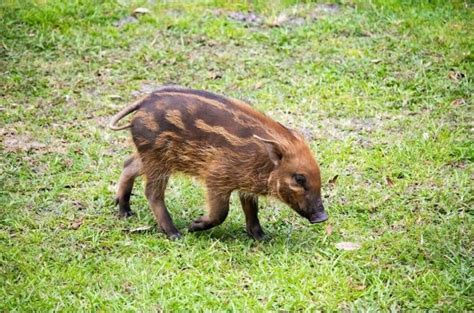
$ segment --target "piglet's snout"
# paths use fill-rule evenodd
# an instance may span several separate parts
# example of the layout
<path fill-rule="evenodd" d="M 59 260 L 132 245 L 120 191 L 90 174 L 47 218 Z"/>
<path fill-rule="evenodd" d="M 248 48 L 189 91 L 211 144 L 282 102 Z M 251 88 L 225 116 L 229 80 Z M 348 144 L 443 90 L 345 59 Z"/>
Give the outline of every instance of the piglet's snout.
<path fill-rule="evenodd" d="M 324 211 L 320 212 L 317 212 L 311 215 L 310 220 L 311 223 L 320 223 L 326 221 L 328 218 L 328 216 L 326 212 Z"/>
<path fill-rule="evenodd" d="M 310 219 L 309 219 L 311 223 L 320 223 L 325 221 L 328 219 L 328 215 L 325 210 L 324 207 L 321 202 L 319 203 L 318 204 L 318 208 L 310 215 Z"/>

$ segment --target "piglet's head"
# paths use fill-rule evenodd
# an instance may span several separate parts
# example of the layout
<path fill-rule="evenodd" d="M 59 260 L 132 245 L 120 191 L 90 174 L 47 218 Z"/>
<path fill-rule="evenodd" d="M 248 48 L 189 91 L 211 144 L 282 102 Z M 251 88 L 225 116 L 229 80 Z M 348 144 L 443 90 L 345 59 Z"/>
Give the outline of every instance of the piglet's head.
<path fill-rule="evenodd" d="M 283 143 L 270 139 L 266 139 L 256 136 L 265 146 L 269 158 L 274 165 L 274 168 L 269 177 L 268 182 L 268 186 L 271 195 L 276 197 L 287 204 L 300 215 L 306 218 L 312 223 L 317 223 L 326 221 L 328 216 L 324 208 L 321 196 L 321 180 L 319 167 L 310 150 L 308 145 L 300 135 L 294 133 L 294 140 Z"/>

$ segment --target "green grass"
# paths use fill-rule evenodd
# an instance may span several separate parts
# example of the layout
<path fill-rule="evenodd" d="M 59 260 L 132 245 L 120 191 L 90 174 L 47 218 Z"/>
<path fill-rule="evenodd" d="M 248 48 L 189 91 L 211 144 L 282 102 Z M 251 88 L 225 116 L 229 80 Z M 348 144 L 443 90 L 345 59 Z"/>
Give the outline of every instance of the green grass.
<path fill-rule="evenodd" d="M 419 309 L 466 311 L 473 309 L 473 160 L 474 152 L 472 120 L 474 17 L 472 3 L 459 1 L 342 1 L 332 10 L 315 3 L 298 4 L 294 1 L 266 2 L 187 1 L 180 4 L 169 1 L 21 1 L 5 0 L 0 5 L 0 122 L 2 137 L 0 159 L 0 311 L 315 311 L 405 311 Z M 243 216 L 235 196 L 227 222 L 213 230 L 197 234 L 185 233 L 183 240 L 170 241 L 157 231 L 139 182 L 131 203 L 137 215 L 125 221 L 117 218 L 112 198 L 123 160 L 133 151 L 126 131 L 114 134 L 104 126 L 110 117 L 148 87 L 171 82 L 245 99 L 274 118 L 305 133 L 321 165 L 325 203 L 331 218 L 325 225 L 311 225 L 274 199 L 262 200 L 261 221 L 270 239 L 256 243 L 245 235 Z M 203 187 L 187 177 L 174 177 L 169 187 L 167 202 L 178 227 L 183 229 L 204 211 Z M 249 27 L 227 17 L 230 12 L 253 10 L 262 17 L 263 25 Z M 142 5 L 151 11 L 136 22 L 119 27 L 113 25 Z M 283 12 L 305 20 L 301 25 L 266 26 Z M 334 246 L 342 241 L 360 242 L 360 250 L 341 251 Z M 154 226 L 140 234 L 127 231 L 142 226 Z M 340 175 L 333 185 L 326 183 L 336 175 Z"/>

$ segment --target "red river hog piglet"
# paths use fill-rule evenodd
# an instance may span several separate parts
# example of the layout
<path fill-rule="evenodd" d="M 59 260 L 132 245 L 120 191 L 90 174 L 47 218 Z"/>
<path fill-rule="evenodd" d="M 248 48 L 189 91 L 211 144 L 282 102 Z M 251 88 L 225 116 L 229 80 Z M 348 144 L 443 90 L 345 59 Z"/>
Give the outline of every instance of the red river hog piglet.
<path fill-rule="evenodd" d="M 114 130 L 130 128 L 136 151 L 125 163 L 118 185 L 116 199 L 121 217 L 132 215 L 129 202 L 135 178 L 142 174 L 145 178 L 145 193 L 160 228 L 171 238 L 180 238 L 180 233 L 174 224 L 165 204 L 165 191 L 170 175 L 179 172 L 201 179 L 206 188 L 207 214 L 193 221 L 189 227 L 190 232 L 209 229 L 222 223 L 228 215 L 230 194 L 235 190 L 239 191 L 240 200 L 245 216 L 247 233 L 258 241 L 265 236 L 258 218 L 258 195 L 269 195 L 281 200 L 312 223 L 324 222 L 328 217 L 322 204 L 320 169 L 308 145 L 301 135 L 240 101 L 208 92 L 172 86 L 164 86 L 117 113 L 110 122 L 109 127 Z M 130 124 L 117 126 L 118 121 L 135 111 Z"/>

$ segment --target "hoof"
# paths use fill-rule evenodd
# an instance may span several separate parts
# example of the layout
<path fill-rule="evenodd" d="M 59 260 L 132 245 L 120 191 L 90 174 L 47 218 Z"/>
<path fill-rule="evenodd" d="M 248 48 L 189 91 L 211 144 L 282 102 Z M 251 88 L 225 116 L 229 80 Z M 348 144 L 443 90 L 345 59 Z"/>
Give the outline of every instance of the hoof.
<path fill-rule="evenodd" d="M 203 227 L 202 228 L 202 223 L 198 221 L 195 221 L 193 222 L 189 225 L 188 230 L 190 232 L 195 232 L 202 229 Z"/>
<path fill-rule="evenodd" d="M 258 227 L 260 228 L 258 228 L 251 230 L 247 230 L 247 234 L 255 240 L 258 241 L 262 241 L 266 239 L 266 236 L 262 228 Z"/>
<path fill-rule="evenodd" d="M 167 235 L 169 239 L 173 241 L 181 239 L 182 237 L 181 233 L 177 232 L 179 233 L 175 233 L 173 234 Z"/>
<path fill-rule="evenodd" d="M 119 211 L 118 214 L 120 218 L 128 218 L 136 214 L 133 211 L 129 210 L 127 211 Z"/>
<path fill-rule="evenodd" d="M 194 232 L 199 231 L 205 229 L 206 222 L 205 224 L 204 219 L 202 216 L 194 221 L 189 225 L 188 230 L 190 232 Z"/>

